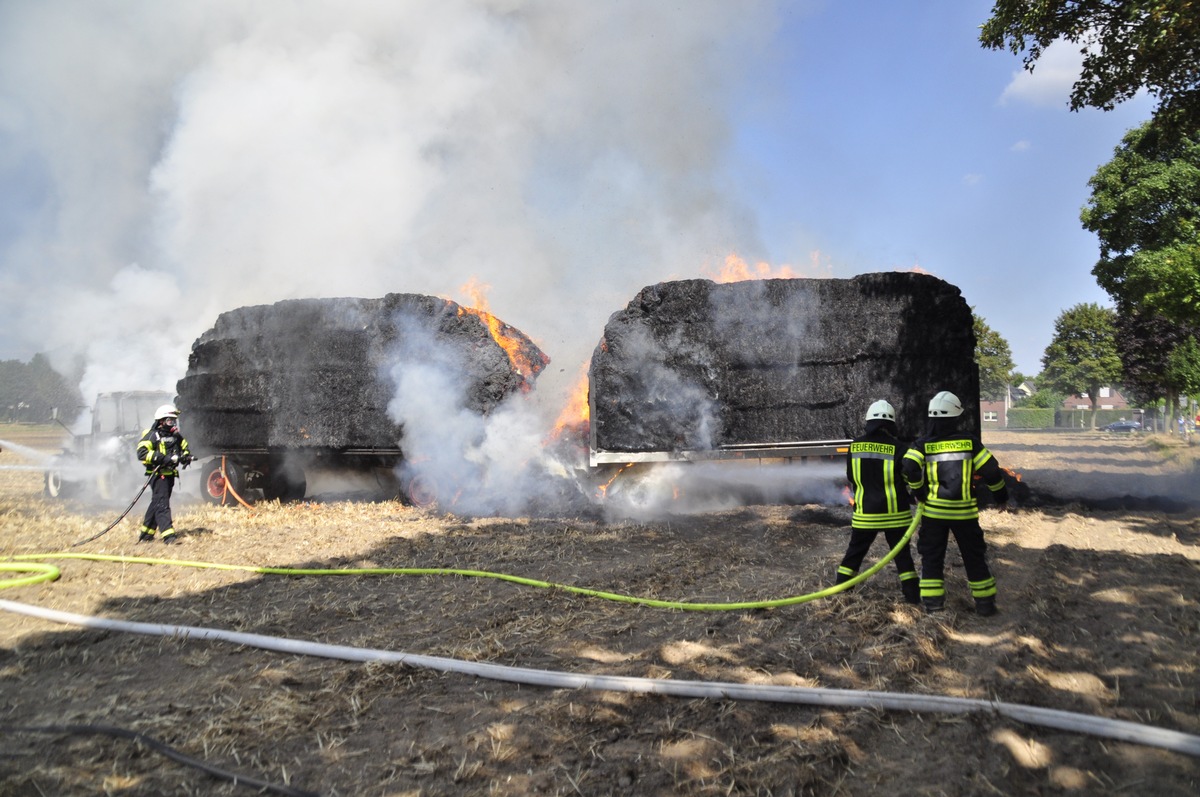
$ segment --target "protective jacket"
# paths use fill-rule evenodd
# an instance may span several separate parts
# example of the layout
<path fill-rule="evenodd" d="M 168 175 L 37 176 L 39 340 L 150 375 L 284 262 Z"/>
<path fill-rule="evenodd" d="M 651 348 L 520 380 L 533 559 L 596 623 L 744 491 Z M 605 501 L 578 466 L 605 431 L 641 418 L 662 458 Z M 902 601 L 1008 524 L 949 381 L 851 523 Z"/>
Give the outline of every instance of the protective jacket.
<path fill-rule="evenodd" d="M 178 476 L 178 463 L 182 460 L 191 460 L 187 440 L 180 433 L 166 433 L 156 425 L 145 431 L 136 448 L 137 457 L 145 466 L 145 474 L 150 475 L 160 464 L 164 465 L 158 472 L 160 476 Z M 172 457 L 176 458 L 174 462 L 170 461 Z"/>
<path fill-rule="evenodd" d="M 909 493 L 902 478 L 901 465 L 907 449 L 905 444 L 899 441 L 884 429 L 877 429 L 851 441 L 846 464 L 846 476 L 854 491 L 854 506 L 851 523 L 853 529 L 876 530 L 907 526 L 911 520 Z"/>
<path fill-rule="evenodd" d="M 927 518 L 942 520 L 965 520 L 978 519 L 979 514 L 975 491 L 976 474 L 994 495 L 998 504 L 1007 502 L 1007 488 L 1003 471 L 988 449 L 978 440 L 961 433 L 952 433 L 918 439 L 905 455 L 902 465 L 904 478 L 910 491 L 919 497 L 924 496 L 924 514 Z"/>

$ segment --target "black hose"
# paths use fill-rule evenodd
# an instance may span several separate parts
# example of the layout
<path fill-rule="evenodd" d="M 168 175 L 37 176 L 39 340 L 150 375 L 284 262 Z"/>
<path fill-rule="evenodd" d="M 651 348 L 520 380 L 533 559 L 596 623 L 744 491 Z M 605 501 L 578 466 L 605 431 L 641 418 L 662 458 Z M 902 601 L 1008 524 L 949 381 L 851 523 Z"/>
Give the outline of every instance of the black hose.
<path fill-rule="evenodd" d="M 200 770 L 220 779 L 268 792 L 293 797 L 319 797 L 318 793 L 281 785 L 226 771 L 200 760 L 186 755 L 160 741 L 139 732 L 102 724 L 83 724 L 79 725 L 64 725 L 9 727 L 0 726 L 0 733 L 45 733 L 82 735 L 87 734 L 100 734 L 134 740 L 154 750 L 175 761 Z"/>
<path fill-rule="evenodd" d="M 125 510 L 110 524 L 98 533 L 88 538 L 73 543 L 71 547 L 77 547 L 97 539 L 107 533 L 124 519 L 136 504 L 146 489 L 157 475 L 163 465 L 159 465 L 150 473 L 147 479 L 137 494 Z"/>

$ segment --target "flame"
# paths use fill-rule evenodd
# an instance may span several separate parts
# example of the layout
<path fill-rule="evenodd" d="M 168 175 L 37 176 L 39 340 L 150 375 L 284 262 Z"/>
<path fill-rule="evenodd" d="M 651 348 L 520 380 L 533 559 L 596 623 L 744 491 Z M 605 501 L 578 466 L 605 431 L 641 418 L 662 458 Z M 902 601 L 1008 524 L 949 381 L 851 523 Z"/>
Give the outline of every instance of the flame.
<path fill-rule="evenodd" d="M 595 494 L 598 499 L 602 499 L 606 497 L 607 491 L 610 487 L 620 475 L 633 466 L 634 463 L 627 463 L 619 468 L 608 481 L 596 488 Z"/>
<path fill-rule="evenodd" d="M 1018 472 L 1002 466 L 1001 468 L 1004 472 L 1010 476 L 1017 482 L 1022 482 L 1022 475 Z"/>
<path fill-rule="evenodd" d="M 772 265 L 760 261 L 752 266 L 739 256 L 731 253 L 726 257 L 724 266 L 720 270 L 714 281 L 721 283 L 777 278 L 784 279 L 792 279 L 798 276 L 790 266 L 784 265 L 779 268 L 778 273 L 773 273 Z"/>
<path fill-rule="evenodd" d="M 843 498 L 848 506 L 854 506 L 855 502 L 854 497 L 852 492 L 848 486 L 843 486 L 842 491 Z"/>
<path fill-rule="evenodd" d="M 551 434 L 552 439 L 560 438 L 568 430 L 577 430 L 586 431 L 590 422 L 589 385 L 588 373 L 590 365 L 590 361 L 583 363 L 580 374 L 566 404 L 560 413 L 556 421 Z"/>
<path fill-rule="evenodd" d="M 494 316 L 490 311 L 486 296 L 490 286 L 480 282 L 474 277 L 458 289 L 469 297 L 472 307 L 460 306 L 458 311 L 460 315 L 465 314 L 474 315 L 483 321 L 493 339 L 504 350 L 513 366 L 525 378 L 525 390 L 530 389 L 533 377 L 549 363 L 549 357 L 543 353 L 536 359 L 530 357 L 522 337 L 517 334 L 517 330 Z"/>

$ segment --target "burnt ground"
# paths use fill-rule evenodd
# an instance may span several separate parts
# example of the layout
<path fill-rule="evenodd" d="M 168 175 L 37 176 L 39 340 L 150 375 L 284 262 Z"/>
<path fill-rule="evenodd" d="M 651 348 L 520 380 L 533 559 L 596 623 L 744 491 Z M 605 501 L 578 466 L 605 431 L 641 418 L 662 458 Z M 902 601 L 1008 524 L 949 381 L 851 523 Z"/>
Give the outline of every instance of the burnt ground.
<path fill-rule="evenodd" d="M 889 795 L 1196 794 L 1200 789 L 1200 758 L 1135 743 L 1029 725 L 988 712 L 963 715 L 675 697 L 520 685 L 396 664 L 335 661 L 217 642 L 88 630 L 0 612 L 0 795 L 253 794 L 126 739 L 15 728 L 104 724 L 141 732 L 216 767 L 326 795 Z M 4 590 L 0 598 L 107 618 L 197 626 L 574 673 L 822 687 L 994 699 L 1200 734 L 1200 523 L 1196 448 L 1152 437 L 1012 433 L 984 437 L 1002 464 L 1019 471 L 1029 495 L 1016 513 L 984 513 L 1001 612 L 991 619 L 974 616 L 957 554 L 948 556 L 949 611 L 932 617 L 902 603 L 891 566 L 850 593 L 783 608 L 705 613 L 651 608 L 483 578 L 439 576 L 280 576 L 156 564 L 48 559 L 63 569 L 59 581 Z M 424 512 L 393 502 L 334 501 L 219 509 L 180 499 L 176 508 L 183 546 L 138 545 L 130 522 L 74 551 L 201 562 L 298 567 L 416 567 L 478 569 L 633 595 L 700 602 L 751 601 L 805 594 L 829 585 L 847 537 L 848 509 L 828 506 L 757 506 L 638 522 L 572 518 L 470 518 Z M 101 529 L 122 509 L 42 499 L 38 474 L 0 470 L 0 555 L 53 553 Z M 0 466 L 21 461 L 5 449 Z"/>

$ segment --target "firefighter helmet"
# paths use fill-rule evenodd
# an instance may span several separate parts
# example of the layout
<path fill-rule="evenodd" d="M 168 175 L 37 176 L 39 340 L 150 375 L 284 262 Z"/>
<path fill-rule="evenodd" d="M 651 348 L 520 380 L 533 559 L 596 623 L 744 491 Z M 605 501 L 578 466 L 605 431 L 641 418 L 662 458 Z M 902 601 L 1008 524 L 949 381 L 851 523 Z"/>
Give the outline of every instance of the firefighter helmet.
<path fill-rule="evenodd" d="M 895 422 L 896 416 L 894 407 L 887 401 L 880 399 L 871 404 L 867 411 L 865 420 L 883 420 Z"/>
<path fill-rule="evenodd" d="M 963 411 L 962 404 L 956 395 L 948 391 L 941 391 L 934 396 L 931 400 L 928 407 L 928 415 L 933 418 L 940 417 L 957 417 L 961 415 Z"/>
<path fill-rule="evenodd" d="M 177 418 L 180 412 L 176 406 L 172 404 L 165 404 L 158 407 L 155 412 L 155 420 L 161 420 L 165 418 Z"/>

